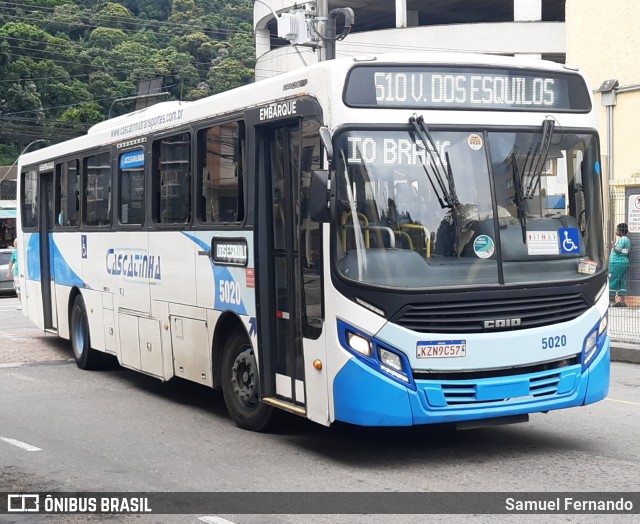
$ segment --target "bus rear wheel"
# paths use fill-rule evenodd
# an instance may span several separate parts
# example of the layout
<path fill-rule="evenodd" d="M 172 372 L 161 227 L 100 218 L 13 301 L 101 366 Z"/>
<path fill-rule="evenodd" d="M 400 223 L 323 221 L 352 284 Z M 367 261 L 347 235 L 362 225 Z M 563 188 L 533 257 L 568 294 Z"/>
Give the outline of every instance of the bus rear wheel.
<path fill-rule="evenodd" d="M 72 308 L 70 322 L 70 337 L 76 363 L 79 368 L 86 370 L 99 368 L 101 360 L 101 353 L 91 347 L 89 331 L 85 305 L 81 296 L 77 296 L 74 301 Z"/>
<path fill-rule="evenodd" d="M 247 338 L 241 335 L 235 335 L 227 342 L 222 360 L 222 390 L 227 409 L 232 419 L 240 428 L 255 431 L 263 431 L 269 426 L 273 416 L 273 408 L 261 402 L 259 396 L 259 372 L 253 348 Z"/>

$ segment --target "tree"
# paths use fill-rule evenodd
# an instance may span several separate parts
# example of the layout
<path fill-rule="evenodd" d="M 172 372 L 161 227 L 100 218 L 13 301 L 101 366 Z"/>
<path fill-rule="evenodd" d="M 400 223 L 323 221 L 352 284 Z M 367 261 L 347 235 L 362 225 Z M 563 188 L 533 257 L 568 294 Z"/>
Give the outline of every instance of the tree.
<path fill-rule="evenodd" d="M 208 79 L 208 84 L 212 94 L 222 92 L 249 83 L 253 77 L 253 70 L 245 67 L 241 62 L 233 58 L 223 58 L 216 66 L 211 68 Z"/>
<path fill-rule="evenodd" d="M 117 45 L 127 40 L 127 34 L 120 29 L 102 27 L 98 27 L 92 31 L 89 40 L 89 45 L 99 47 L 103 49 L 110 50 L 114 48 Z"/>
<path fill-rule="evenodd" d="M 135 95 L 139 81 L 161 76 L 174 99 L 193 100 L 253 81 L 255 57 L 252 29 L 252 0 L 26 0 L 22 2 L 10 2 L 0 8 L 0 92 L 0 110 L 18 126 L 36 136 L 48 133 L 58 141 L 69 135 L 61 128 L 50 128 L 48 122 L 61 119 L 73 123 L 77 133 L 87 124 L 107 118 L 114 100 Z M 132 108 L 122 104 L 113 107 L 112 115 L 120 114 Z"/>
<path fill-rule="evenodd" d="M 85 103 L 72 108 L 67 109 L 60 117 L 60 121 L 76 123 L 77 122 L 95 124 L 105 119 L 99 104 L 92 102 L 90 103 Z"/>
<path fill-rule="evenodd" d="M 38 122 L 42 121 L 44 117 L 42 102 L 36 86 L 33 82 L 28 82 L 24 85 L 16 83 L 12 85 L 9 89 L 6 95 L 5 103 L 8 108 L 11 108 L 10 112 L 14 114 L 18 114 L 22 117 L 29 117 L 33 118 Z"/>
<path fill-rule="evenodd" d="M 193 24 L 203 13 L 201 9 L 197 7 L 194 0 L 173 0 L 172 5 L 171 14 L 168 20 L 175 24 L 180 24 L 185 26 L 184 30 L 181 28 L 175 28 L 176 32 L 182 32 L 188 30 L 188 26 Z"/>

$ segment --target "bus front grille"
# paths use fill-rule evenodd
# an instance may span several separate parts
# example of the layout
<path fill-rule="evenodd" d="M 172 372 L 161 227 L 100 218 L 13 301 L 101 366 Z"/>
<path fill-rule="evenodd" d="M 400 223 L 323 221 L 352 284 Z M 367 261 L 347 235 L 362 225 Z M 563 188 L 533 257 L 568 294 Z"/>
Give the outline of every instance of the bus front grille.
<path fill-rule="evenodd" d="M 431 407 L 439 408 L 514 401 L 522 402 L 531 399 L 541 399 L 558 395 L 562 376 L 561 372 L 549 372 L 505 381 L 475 381 L 442 382 L 438 384 L 431 382 L 426 382 L 418 385 L 425 388 L 425 394 Z M 573 386 L 575 382 L 575 375 L 571 375 L 570 380 L 564 380 Z"/>
<path fill-rule="evenodd" d="M 589 307 L 582 294 L 571 294 L 541 297 L 509 298 L 453 302 L 443 302 L 427 304 L 413 304 L 406 307 L 391 321 L 413 331 L 424 333 L 457 333 L 461 334 L 509 331 L 539 327 L 573 320 L 583 314 Z"/>

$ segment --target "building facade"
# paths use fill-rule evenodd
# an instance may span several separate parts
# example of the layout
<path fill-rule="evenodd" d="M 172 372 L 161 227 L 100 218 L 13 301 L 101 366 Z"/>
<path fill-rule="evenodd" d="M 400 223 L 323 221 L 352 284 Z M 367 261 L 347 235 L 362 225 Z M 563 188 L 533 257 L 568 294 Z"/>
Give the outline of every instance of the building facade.
<path fill-rule="evenodd" d="M 358 56 L 388 52 L 418 52 L 430 50 L 485 52 L 508 55 L 530 55 L 565 62 L 566 47 L 565 0 L 486 0 L 479 2 L 472 0 L 390 0 L 386 1 L 356 0 L 320 0 L 306 3 L 287 0 L 266 0 L 254 4 L 254 27 L 256 35 L 256 80 L 276 75 L 317 61 L 319 53 L 307 47 L 289 45 L 288 41 L 277 38 L 277 25 L 273 14 L 290 10 L 293 4 L 311 6 L 321 12 L 346 7 L 353 8 L 356 23 L 346 39 L 337 42 L 336 56 Z"/>
<path fill-rule="evenodd" d="M 640 307 L 640 157 L 638 153 L 637 126 L 640 119 L 640 61 L 637 56 L 640 51 L 640 4 L 635 0 L 619 0 L 604 2 L 597 0 L 566 0 L 567 35 L 567 61 L 580 67 L 589 77 L 599 109 L 599 127 L 601 136 L 604 170 L 610 180 L 611 198 L 609 234 L 612 239 L 616 224 L 626 222 L 629 228 L 628 236 L 632 243 L 627 281 L 631 298 L 627 303 Z M 636 324 L 627 332 L 640 334 L 640 325 Z"/>

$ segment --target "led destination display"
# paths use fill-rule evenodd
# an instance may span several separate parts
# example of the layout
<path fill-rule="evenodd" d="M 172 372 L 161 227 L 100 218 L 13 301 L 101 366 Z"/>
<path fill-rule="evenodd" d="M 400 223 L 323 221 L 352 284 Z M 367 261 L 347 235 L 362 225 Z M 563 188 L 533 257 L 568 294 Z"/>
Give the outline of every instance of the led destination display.
<path fill-rule="evenodd" d="M 432 66 L 361 66 L 350 72 L 345 93 L 345 104 L 354 107 L 456 109 L 543 111 L 588 111 L 592 107 L 587 87 L 579 75 L 569 73 L 515 69 Z"/>

